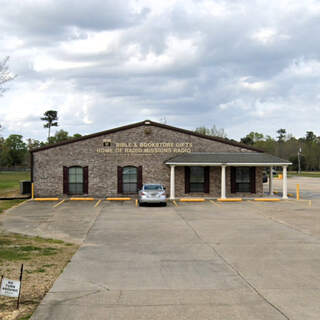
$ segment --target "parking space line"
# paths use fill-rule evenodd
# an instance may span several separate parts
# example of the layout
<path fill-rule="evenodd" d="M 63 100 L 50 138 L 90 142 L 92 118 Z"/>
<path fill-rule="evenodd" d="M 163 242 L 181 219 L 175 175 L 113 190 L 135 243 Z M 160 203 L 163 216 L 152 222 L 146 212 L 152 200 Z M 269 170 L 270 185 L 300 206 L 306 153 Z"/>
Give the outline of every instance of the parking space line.
<path fill-rule="evenodd" d="M 208 201 L 219 207 L 221 207 L 221 205 L 212 200 L 210 200 Z"/>
<path fill-rule="evenodd" d="M 38 201 L 57 201 L 60 199 L 58 198 L 34 198 L 31 200 Z"/>
<path fill-rule="evenodd" d="M 96 204 L 93 206 L 96 207 L 101 203 L 102 199 L 98 200 Z"/>
<path fill-rule="evenodd" d="M 65 202 L 65 199 L 63 199 L 63 200 L 53 206 L 53 208 L 54 208 L 60 205 Z"/>
<path fill-rule="evenodd" d="M 135 202 L 135 206 L 138 207 L 138 199 L 136 199 Z"/>
<path fill-rule="evenodd" d="M 178 206 L 175 200 L 173 200 L 172 202 L 177 208 Z"/>

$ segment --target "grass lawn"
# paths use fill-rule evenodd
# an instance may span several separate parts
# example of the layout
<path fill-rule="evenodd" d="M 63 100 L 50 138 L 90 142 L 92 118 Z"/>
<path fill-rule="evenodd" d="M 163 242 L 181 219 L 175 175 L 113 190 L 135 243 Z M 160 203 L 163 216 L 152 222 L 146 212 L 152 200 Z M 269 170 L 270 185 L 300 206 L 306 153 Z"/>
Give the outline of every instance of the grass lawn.
<path fill-rule="evenodd" d="M 16 310 L 16 305 L 17 299 L 0 296 L 0 319 L 29 319 L 35 309 L 49 290 L 58 276 L 59 276 L 77 249 L 77 245 L 64 242 L 60 240 L 49 239 L 45 239 L 38 237 L 32 237 L 11 233 L 0 232 L 0 274 L 9 279 L 18 280 L 22 262 L 24 266 L 20 304 L 19 310 Z"/>
<path fill-rule="evenodd" d="M 311 177 L 320 178 L 320 171 L 312 171 L 308 172 L 306 171 L 302 172 L 299 174 L 295 171 L 289 171 L 288 174 L 288 176 L 296 176 L 307 177 Z"/>
<path fill-rule="evenodd" d="M 30 180 L 30 173 L 29 171 L 25 172 L 15 172 L 3 171 L 5 172 L 0 172 L 0 197 L 10 197 L 21 196 L 20 193 L 20 181 L 25 180 Z"/>

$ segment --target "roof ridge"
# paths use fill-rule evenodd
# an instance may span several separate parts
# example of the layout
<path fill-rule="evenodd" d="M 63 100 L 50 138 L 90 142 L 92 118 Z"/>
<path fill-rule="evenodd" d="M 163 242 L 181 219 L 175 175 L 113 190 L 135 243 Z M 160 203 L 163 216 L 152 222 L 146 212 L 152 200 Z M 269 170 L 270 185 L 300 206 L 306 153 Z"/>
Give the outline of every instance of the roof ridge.
<path fill-rule="evenodd" d="M 151 125 L 162 128 L 175 131 L 182 133 L 199 137 L 205 139 L 215 141 L 222 143 L 231 145 L 249 150 L 251 150 L 262 153 L 265 151 L 252 147 L 248 146 L 242 143 L 219 137 L 214 136 L 210 136 L 198 133 L 193 131 L 172 126 L 156 122 L 149 120 L 145 120 L 140 122 L 139 122 L 119 127 L 114 128 L 83 136 L 79 138 L 67 140 L 62 142 L 41 147 L 31 150 L 31 153 L 53 148 L 64 145 L 81 141 L 100 136 L 124 130 L 130 129 L 141 126 L 146 125 L 146 126 Z"/>

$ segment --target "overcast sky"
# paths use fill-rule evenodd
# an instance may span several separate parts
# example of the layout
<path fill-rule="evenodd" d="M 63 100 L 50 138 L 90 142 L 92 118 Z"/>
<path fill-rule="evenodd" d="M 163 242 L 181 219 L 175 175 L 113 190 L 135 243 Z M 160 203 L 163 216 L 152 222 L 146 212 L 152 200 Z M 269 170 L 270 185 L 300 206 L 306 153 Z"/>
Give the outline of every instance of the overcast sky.
<path fill-rule="evenodd" d="M 45 111 L 51 109 L 58 110 L 60 128 L 72 133 L 88 134 L 147 119 L 158 121 L 166 117 L 167 124 L 189 129 L 204 125 L 210 127 L 214 124 L 219 128 L 225 128 L 229 138 L 240 139 L 252 130 L 275 136 L 276 129 L 283 128 L 297 137 L 304 135 L 308 129 L 320 135 L 319 117 L 320 113 L 320 2 L 316 0 L 228 0 L 224 1 L 206 0 L 123 0 L 0 0 L 0 59 L 10 55 L 9 66 L 11 71 L 18 75 L 15 80 L 7 84 L 8 90 L 0 100 L 0 122 L 4 128 L 0 133 L 4 136 L 15 133 L 28 137 L 44 140 L 47 133 L 40 118 Z"/>

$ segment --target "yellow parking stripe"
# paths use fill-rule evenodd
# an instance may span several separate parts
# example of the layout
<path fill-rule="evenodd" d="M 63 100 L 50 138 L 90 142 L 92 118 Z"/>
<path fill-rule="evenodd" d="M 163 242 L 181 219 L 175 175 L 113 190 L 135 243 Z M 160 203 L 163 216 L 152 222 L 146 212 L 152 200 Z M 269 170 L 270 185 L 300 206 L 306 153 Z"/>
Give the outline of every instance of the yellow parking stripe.
<path fill-rule="evenodd" d="M 68 200 L 76 201 L 80 201 L 78 200 L 83 201 L 92 201 L 96 199 L 92 198 L 88 198 L 90 197 L 86 198 L 77 198 L 73 197 Z"/>
<path fill-rule="evenodd" d="M 96 204 L 93 206 L 96 207 L 101 203 L 102 199 L 98 200 Z"/>
<path fill-rule="evenodd" d="M 221 198 L 217 199 L 217 201 L 222 202 L 237 202 L 242 201 L 242 198 L 228 198 L 222 199 L 224 198 Z"/>
<path fill-rule="evenodd" d="M 65 199 L 63 199 L 63 200 L 53 206 L 53 208 L 54 208 L 60 205 L 65 202 Z"/>
<path fill-rule="evenodd" d="M 263 202 L 272 202 L 279 201 L 282 199 L 276 198 L 255 198 L 254 201 Z"/>
<path fill-rule="evenodd" d="M 110 197 L 106 198 L 106 200 L 113 201 L 128 201 L 133 199 L 129 197 L 127 198 L 115 198 Z"/>
<path fill-rule="evenodd" d="M 58 198 L 35 198 L 32 200 L 39 201 L 57 201 L 60 199 Z"/>
<path fill-rule="evenodd" d="M 203 202 L 206 200 L 203 198 L 182 198 L 178 200 L 181 202 Z"/>

